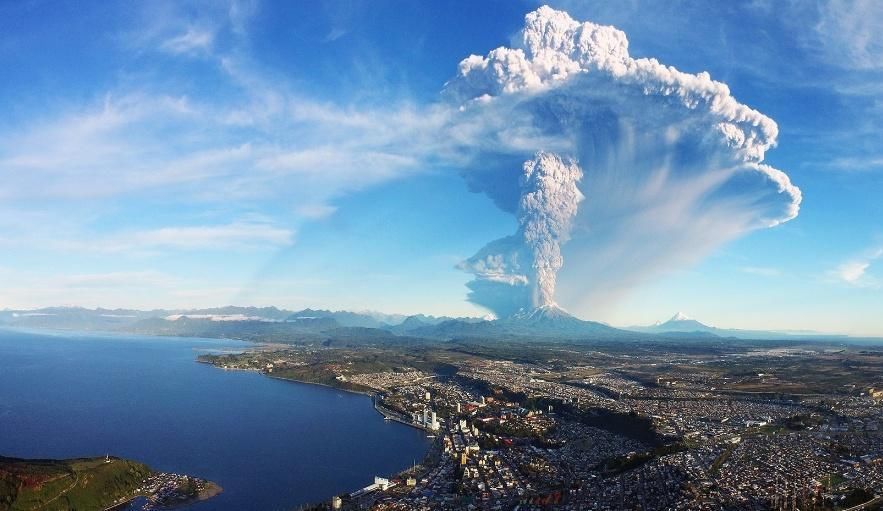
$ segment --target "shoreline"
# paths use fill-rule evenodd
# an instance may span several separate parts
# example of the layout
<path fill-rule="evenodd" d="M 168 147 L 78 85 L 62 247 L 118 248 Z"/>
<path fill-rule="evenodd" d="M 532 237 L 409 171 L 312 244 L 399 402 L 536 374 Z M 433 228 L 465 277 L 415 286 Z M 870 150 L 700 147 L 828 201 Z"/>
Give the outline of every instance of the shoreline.
<path fill-rule="evenodd" d="M 376 412 L 382 416 L 386 420 L 391 420 L 399 423 L 422 431 L 427 432 L 426 428 L 420 426 L 397 416 L 397 412 L 378 404 L 378 398 L 381 394 L 378 392 L 372 392 L 353 390 L 322 383 L 269 375 L 258 370 L 253 370 L 263 375 L 273 379 L 303 384 L 320 386 L 331 389 L 367 396 L 372 398 L 372 405 Z M 239 369 L 243 371 L 253 371 L 248 369 Z"/>
<path fill-rule="evenodd" d="M 359 395 L 363 395 L 371 398 L 373 409 L 386 420 L 390 420 L 398 423 L 418 430 L 422 433 L 427 434 L 431 433 L 426 428 L 399 417 L 397 412 L 378 404 L 378 398 L 381 394 L 377 391 L 371 392 L 348 389 L 324 383 L 307 381 L 279 376 L 275 376 L 258 369 L 242 369 L 236 368 L 232 370 L 250 372 L 256 372 L 262 376 L 281 381 L 307 385 L 314 385 L 336 390 L 347 392 Z M 425 469 L 425 462 L 433 454 L 433 450 L 437 447 L 438 438 L 434 438 L 427 447 L 420 464 L 415 467 L 406 467 L 394 473 L 392 477 L 401 477 L 412 472 L 418 466 L 422 469 Z M 207 364 L 217 369 L 226 370 L 231 370 L 227 368 L 220 367 L 207 361 L 197 360 L 197 362 Z M 318 505 L 314 502 L 302 504 L 305 505 Z M 336 493 L 331 496 L 340 495 L 340 493 Z"/>
<path fill-rule="evenodd" d="M 256 372 L 264 376 L 276 380 L 292 382 L 296 383 L 321 386 L 327 388 L 342 391 L 374 398 L 378 394 L 375 392 L 370 392 L 344 388 L 320 382 L 314 382 L 279 376 L 275 376 L 257 369 L 235 369 L 233 370 L 250 371 Z M 211 365 L 215 366 L 209 362 L 202 362 Z M 222 369 L 226 371 L 231 369 Z"/>
<path fill-rule="evenodd" d="M 147 498 L 142 495 L 136 495 L 124 501 L 109 507 L 105 508 L 101 511 L 108 511 L 121 510 L 124 506 L 128 506 L 130 504 L 134 501 L 140 498 Z"/>
<path fill-rule="evenodd" d="M 171 505 L 157 505 L 149 508 L 159 510 L 170 510 L 190 505 L 199 502 L 203 502 L 223 493 L 223 488 L 217 484 L 209 481 L 209 486 L 188 499 L 177 502 Z M 131 497 L 126 500 L 103 509 L 102 511 L 107 511 L 122 510 L 126 506 L 137 500 L 142 498 L 148 501 L 148 506 L 151 502 L 150 497 L 143 494 L 139 494 Z"/>
<path fill-rule="evenodd" d="M 278 347 L 278 345 L 226 338 L 186 337 L 178 336 L 135 334 L 124 332 L 100 331 L 85 331 L 62 329 L 31 329 L 11 328 L 7 329 L 24 333 L 56 335 L 69 335 L 99 338 L 109 336 L 139 337 L 146 341 L 161 339 L 188 341 L 207 341 L 221 343 L 230 341 L 244 343 L 243 351 L 253 351 Z M 392 409 L 388 411 L 378 404 L 380 392 L 372 390 L 359 390 L 321 382 L 310 381 L 271 374 L 258 369 L 236 368 L 225 368 L 206 360 L 200 360 L 197 353 L 190 361 L 208 365 L 215 369 L 254 372 L 273 379 L 300 384 L 315 385 L 371 398 L 374 411 L 380 415 L 383 421 L 390 420 L 423 432 L 427 430 L 398 417 Z M 169 509 L 188 506 L 211 498 L 223 492 L 219 485 L 214 484 L 215 488 L 210 488 L 185 501 L 181 501 L 172 506 L 156 506 L 156 509 Z M 119 511 L 140 498 L 147 498 L 147 495 L 139 494 L 105 508 L 100 511 Z M 433 451 L 433 442 L 427 442 L 421 452 L 424 459 Z M 403 466 L 389 475 L 399 476 L 408 472 L 412 467 Z M 375 474 L 366 473 L 364 478 L 369 479 Z M 337 495 L 341 492 L 336 491 L 331 495 Z M 309 501 L 300 505 L 309 505 Z"/>
<path fill-rule="evenodd" d="M 361 395 L 372 398 L 372 405 L 375 410 L 379 414 L 385 419 L 391 420 L 410 427 L 426 432 L 425 428 L 399 417 L 397 412 L 378 404 L 378 397 L 382 394 L 378 391 L 373 392 L 354 390 L 319 382 L 314 382 L 280 376 L 275 376 L 257 369 L 229 368 L 221 368 L 209 362 L 198 360 L 196 362 L 211 365 L 217 369 L 248 372 L 255 372 L 272 379 L 302 384 L 319 386 L 335 390 Z"/>
<path fill-rule="evenodd" d="M 0 489 L 0 502 L 4 502 L 13 509 L 27 509 L 30 502 L 39 502 L 41 508 L 58 507 L 62 509 L 85 508 L 106 511 L 124 509 L 140 499 L 145 502 L 145 509 L 159 509 L 175 507 L 209 499 L 223 492 L 223 488 L 213 481 L 190 475 L 158 471 L 139 461 L 107 455 L 102 456 L 71 458 L 24 458 L 0 456 L 0 473 L 5 474 L 5 483 Z M 60 499 L 59 504 L 52 504 Z M 68 479 L 73 481 L 68 485 Z"/>
<path fill-rule="evenodd" d="M 396 412 L 378 404 L 375 400 L 374 405 L 375 410 L 380 414 L 386 419 L 394 421 L 404 425 L 409 426 L 427 433 L 429 432 L 426 428 L 412 422 L 406 422 L 406 420 L 401 418 L 396 415 Z"/>

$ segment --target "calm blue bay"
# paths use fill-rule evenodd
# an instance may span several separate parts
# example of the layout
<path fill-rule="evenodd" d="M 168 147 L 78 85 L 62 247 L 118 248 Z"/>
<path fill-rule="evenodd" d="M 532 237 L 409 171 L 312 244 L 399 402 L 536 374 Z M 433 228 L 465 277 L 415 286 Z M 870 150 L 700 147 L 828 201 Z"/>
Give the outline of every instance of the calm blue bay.
<path fill-rule="evenodd" d="M 0 455 L 30 458 L 61 458 L 114 455 L 142 461 L 158 470 L 190 474 L 216 481 L 225 491 L 216 498 L 188 507 L 200 510 L 291 510 L 304 503 L 321 501 L 337 493 L 354 490 L 373 482 L 373 475 L 390 475 L 421 459 L 429 444 L 422 431 L 386 421 L 374 411 L 369 397 L 312 385 L 275 380 L 253 372 L 225 371 L 194 361 L 204 351 L 247 348 L 249 344 L 238 341 L 85 334 L 0 331 Z"/>

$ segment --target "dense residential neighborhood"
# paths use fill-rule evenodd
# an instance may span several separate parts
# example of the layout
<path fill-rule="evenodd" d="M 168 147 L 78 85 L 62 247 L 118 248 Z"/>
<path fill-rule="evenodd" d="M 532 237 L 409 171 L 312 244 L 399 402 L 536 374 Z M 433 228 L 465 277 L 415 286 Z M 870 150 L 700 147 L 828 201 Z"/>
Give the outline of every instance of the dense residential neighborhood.
<path fill-rule="evenodd" d="M 371 486 L 318 505 L 341 509 L 408 510 L 465 509 L 532 509 L 591 510 L 842 509 L 875 505 L 883 491 L 883 407 L 877 390 L 862 379 L 821 392 L 796 369 L 810 358 L 841 364 L 852 358 L 879 363 L 880 352 L 833 355 L 818 348 L 739 348 L 739 368 L 725 368 L 733 354 L 695 353 L 686 356 L 674 348 L 653 347 L 639 359 L 621 350 L 579 350 L 564 357 L 437 356 L 445 359 L 446 371 L 432 371 L 426 364 L 402 365 L 401 353 L 368 347 L 330 349 L 307 346 L 289 346 L 201 359 L 223 368 L 258 370 L 270 376 L 305 381 L 330 379 L 338 386 L 372 395 L 375 406 L 385 417 L 424 430 L 434 443 L 425 461 L 400 473 L 381 475 Z M 858 377 L 845 372 L 837 378 L 850 382 Z"/>

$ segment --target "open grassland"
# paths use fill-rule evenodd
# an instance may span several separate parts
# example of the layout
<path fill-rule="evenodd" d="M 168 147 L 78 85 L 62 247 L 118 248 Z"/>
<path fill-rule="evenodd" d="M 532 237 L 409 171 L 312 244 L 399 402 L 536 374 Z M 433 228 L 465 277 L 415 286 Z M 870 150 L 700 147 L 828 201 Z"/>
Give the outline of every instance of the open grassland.
<path fill-rule="evenodd" d="M 0 511 L 33 511 L 102 510 L 135 496 L 142 483 L 153 472 L 145 465 L 132 461 L 116 458 L 95 458 L 64 460 L 26 460 L 0 457 Z"/>

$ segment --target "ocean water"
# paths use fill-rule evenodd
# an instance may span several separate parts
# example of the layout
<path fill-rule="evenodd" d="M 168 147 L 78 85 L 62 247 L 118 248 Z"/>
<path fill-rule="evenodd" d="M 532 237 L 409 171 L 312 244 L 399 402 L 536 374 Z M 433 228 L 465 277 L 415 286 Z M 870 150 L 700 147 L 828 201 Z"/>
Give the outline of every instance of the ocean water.
<path fill-rule="evenodd" d="M 158 470 L 189 474 L 212 480 L 224 488 L 224 494 L 187 508 L 201 510 L 292 510 L 305 503 L 322 501 L 335 494 L 355 490 L 373 482 L 373 475 L 390 475 L 421 459 L 429 445 L 422 431 L 381 419 L 369 397 L 318 386 L 275 380 L 253 372 L 223 370 L 195 362 L 197 355 L 210 350 L 243 350 L 249 343 L 222 340 L 0 330 L 0 455 L 29 458 L 62 458 L 112 455 L 139 460 Z"/>

